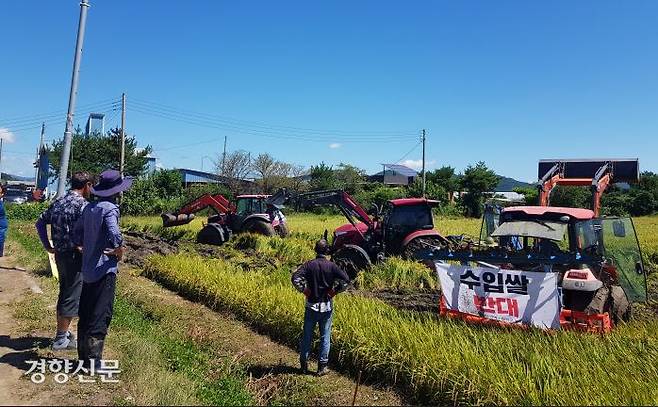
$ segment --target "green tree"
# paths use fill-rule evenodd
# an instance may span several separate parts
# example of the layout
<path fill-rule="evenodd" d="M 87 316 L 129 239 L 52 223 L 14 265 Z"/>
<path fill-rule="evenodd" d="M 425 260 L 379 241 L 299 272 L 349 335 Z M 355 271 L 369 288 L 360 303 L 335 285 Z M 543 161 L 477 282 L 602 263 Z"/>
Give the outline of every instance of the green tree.
<path fill-rule="evenodd" d="M 125 192 L 121 201 L 121 210 L 123 214 L 130 215 L 154 215 L 169 211 L 175 210 L 182 205 L 183 190 L 182 185 L 182 178 L 180 174 L 177 170 L 158 170 L 148 177 L 141 177 L 134 181 L 133 185 L 129 190 Z"/>
<path fill-rule="evenodd" d="M 501 179 L 494 171 L 488 168 L 484 162 L 480 161 L 474 165 L 469 165 L 461 178 L 461 189 L 466 192 L 462 197 L 462 203 L 465 209 L 465 215 L 472 217 L 481 217 L 484 200 L 486 193 L 491 192 L 495 189 Z"/>
<path fill-rule="evenodd" d="M 654 199 L 658 200 L 658 174 L 652 173 L 654 172 L 642 172 L 637 188 L 651 193 L 654 197 Z"/>
<path fill-rule="evenodd" d="M 426 198 L 436 200 L 444 204 L 448 203 L 448 194 L 444 188 L 440 185 L 435 183 L 434 181 L 426 180 Z M 422 197 L 422 179 L 417 177 L 412 184 L 408 185 L 408 195 L 411 197 Z"/>
<path fill-rule="evenodd" d="M 84 135 L 78 127 L 72 137 L 71 152 L 69 164 L 69 173 L 81 171 L 86 171 L 96 175 L 107 169 L 119 169 L 120 165 L 121 135 L 119 128 L 109 130 L 104 136 L 98 133 L 90 135 Z M 126 135 L 125 140 L 125 164 L 124 171 L 125 175 L 136 177 L 143 175 L 146 171 L 147 165 L 147 157 L 152 151 L 151 145 L 141 149 L 137 148 L 137 142 L 134 136 Z M 58 174 L 61 155 L 63 148 L 63 138 L 53 142 L 49 154 L 51 170 L 51 176 L 56 177 Z"/>
<path fill-rule="evenodd" d="M 639 189 L 635 189 L 630 191 L 630 200 L 628 208 L 629 212 L 632 216 L 640 216 L 649 215 L 658 209 L 658 205 L 657 201 L 652 193 L 646 190 Z"/>
<path fill-rule="evenodd" d="M 366 172 L 358 167 L 348 164 L 340 163 L 335 171 L 335 175 L 338 185 L 349 193 L 353 195 L 359 192 L 362 188 L 362 186 L 366 179 Z"/>
<path fill-rule="evenodd" d="M 318 165 L 310 167 L 310 184 L 311 190 L 318 190 L 333 189 L 338 188 L 339 184 L 334 171 L 332 167 L 327 165 L 323 161 Z"/>
<path fill-rule="evenodd" d="M 436 186 L 440 187 L 449 194 L 449 199 L 452 200 L 453 193 L 459 190 L 460 186 L 460 177 L 455 172 L 455 168 L 448 166 L 444 166 L 431 172 L 428 172 L 426 177 L 427 181 L 433 182 Z"/>
<path fill-rule="evenodd" d="M 536 206 L 534 205 L 539 205 L 539 193 L 537 188 L 524 187 L 518 187 L 514 188 L 514 192 L 519 193 L 517 194 L 523 195 L 525 205 Z"/>
<path fill-rule="evenodd" d="M 601 201 L 601 212 L 606 215 L 619 216 L 628 215 L 631 197 L 629 193 L 613 187 L 602 196 Z"/>
<path fill-rule="evenodd" d="M 377 183 L 373 183 L 367 185 L 353 197 L 365 210 L 369 211 L 373 204 L 380 206 L 384 205 L 388 201 L 394 199 L 403 198 L 407 196 L 407 190 L 403 187 L 393 187 L 387 186 Z"/>
<path fill-rule="evenodd" d="M 558 207 L 583 208 L 591 208 L 592 193 L 588 188 L 576 186 L 562 186 L 560 185 L 553 188 L 550 197 L 550 205 Z"/>
<path fill-rule="evenodd" d="M 167 199 L 175 199 L 180 197 L 183 191 L 183 182 L 181 174 L 178 170 L 158 170 L 149 177 L 154 186 L 159 197 Z"/>

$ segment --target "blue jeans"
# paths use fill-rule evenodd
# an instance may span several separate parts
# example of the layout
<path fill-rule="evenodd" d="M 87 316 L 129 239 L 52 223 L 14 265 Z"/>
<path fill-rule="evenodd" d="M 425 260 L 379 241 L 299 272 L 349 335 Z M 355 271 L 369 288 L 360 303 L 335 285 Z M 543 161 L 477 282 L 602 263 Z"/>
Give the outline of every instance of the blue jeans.
<path fill-rule="evenodd" d="M 0 221 L 0 256 L 4 256 L 4 249 L 5 239 L 8 227 L 8 224 L 6 220 L 2 221 Z"/>
<path fill-rule="evenodd" d="M 324 365 L 328 363 L 328 359 L 330 348 L 330 342 L 332 319 L 332 315 L 333 311 L 323 312 L 318 312 L 308 308 L 305 309 L 303 332 L 300 347 L 300 362 L 307 362 L 311 348 L 314 330 L 316 324 L 319 325 L 320 335 L 320 340 L 319 363 Z"/>

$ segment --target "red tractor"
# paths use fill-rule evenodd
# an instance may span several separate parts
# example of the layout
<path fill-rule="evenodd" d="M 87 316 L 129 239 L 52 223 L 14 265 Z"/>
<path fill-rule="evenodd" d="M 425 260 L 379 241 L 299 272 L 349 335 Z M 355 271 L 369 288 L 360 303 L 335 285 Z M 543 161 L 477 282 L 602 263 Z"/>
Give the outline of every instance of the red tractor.
<path fill-rule="evenodd" d="M 427 247 L 442 247 L 449 242 L 435 230 L 432 213 L 432 208 L 438 205 L 437 201 L 420 198 L 391 199 L 381 208 L 374 205 L 370 216 L 347 192 L 340 190 L 328 190 L 300 194 L 295 199 L 297 208 L 306 209 L 315 206 L 332 205 L 338 208 L 350 222 L 339 227 L 333 232 L 332 253 L 332 260 L 341 266 L 354 279 L 359 271 L 367 268 L 373 263 L 391 255 L 399 255 L 413 259 L 416 250 Z"/>
<path fill-rule="evenodd" d="M 228 240 L 232 234 L 246 232 L 258 233 L 267 236 L 279 236 L 284 237 L 289 234 L 285 217 L 281 211 L 284 202 L 287 198 L 286 190 L 281 190 L 274 195 L 239 195 L 235 206 L 220 194 L 214 195 L 206 194 L 188 203 L 174 213 L 162 213 L 163 226 L 168 227 L 181 225 L 189 223 L 195 218 L 194 214 L 204 209 L 209 208 L 214 209 L 215 215 L 208 217 L 208 223 L 197 233 L 197 243 L 221 245 Z"/>

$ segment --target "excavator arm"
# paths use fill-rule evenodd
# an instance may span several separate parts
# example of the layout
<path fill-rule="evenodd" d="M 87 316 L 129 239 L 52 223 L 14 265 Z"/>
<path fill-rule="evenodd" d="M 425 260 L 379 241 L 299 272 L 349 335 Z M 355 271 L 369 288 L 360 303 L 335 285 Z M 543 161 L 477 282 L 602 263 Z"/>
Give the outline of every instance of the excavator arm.
<path fill-rule="evenodd" d="M 161 215 L 164 227 L 176 226 L 190 223 L 194 218 L 194 214 L 206 208 L 210 207 L 218 214 L 234 212 L 234 207 L 225 197 L 219 194 L 215 195 L 206 194 L 191 201 L 173 213 L 164 213 Z"/>
<path fill-rule="evenodd" d="M 346 192 L 342 190 L 325 190 L 323 191 L 316 191 L 299 194 L 294 200 L 297 209 L 307 209 L 314 206 L 319 206 L 332 205 L 338 208 L 344 215 L 352 225 L 356 225 L 358 221 L 365 224 L 370 228 L 374 227 L 374 222 L 363 208 Z"/>

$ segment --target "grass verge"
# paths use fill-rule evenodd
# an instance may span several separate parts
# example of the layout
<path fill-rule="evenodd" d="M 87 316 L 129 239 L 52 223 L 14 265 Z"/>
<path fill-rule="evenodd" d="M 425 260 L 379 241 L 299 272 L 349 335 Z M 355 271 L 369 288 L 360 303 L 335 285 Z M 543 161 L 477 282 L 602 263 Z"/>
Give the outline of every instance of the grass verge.
<path fill-rule="evenodd" d="M 198 346 L 193 340 L 177 331 L 170 323 L 165 326 L 159 319 L 151 318 L 132 302 L 123 297 L 120 274 L 120 282 L 108 344 L 109 355 L 120 360 L 122 372 L 120 377 L 129 395 L 128 399 L 115 399 L 114 403 L 123 404 L 154 405 L 187 405 L 194 404 L 217 405 L 252 405 L 255 401 L 247 388 L 244 368 L 238 364 L 230 363 L 225 359 L 219 359 L 208 349 Z M 57 285 L 52 278 L 40 277 L 40 284 L 44 291 L 44 295 L 26 294 L 23 300 L 13 304 L 13 316 L 20 321 L 22 331 L 31 332 L 37 331 L 50 332 L 55 319 L 54 309 L 48 306 L 56 301 Z M 18 263 L 27 265 L 31 271 L 43 276 L 49 274 L 47 258 L 30 222 L 12 222 L 9 237 L 13 253 L 17 258 Z M 74 358 L 75 352 L 65 355 Z"/>

